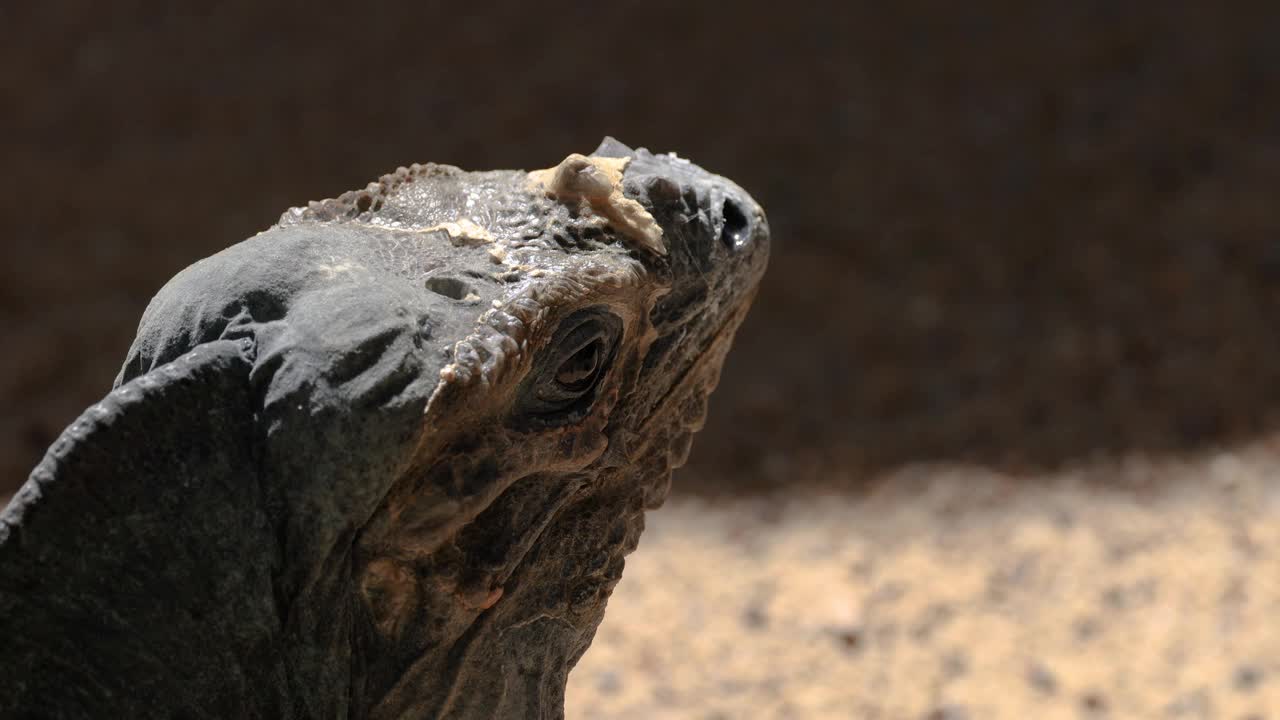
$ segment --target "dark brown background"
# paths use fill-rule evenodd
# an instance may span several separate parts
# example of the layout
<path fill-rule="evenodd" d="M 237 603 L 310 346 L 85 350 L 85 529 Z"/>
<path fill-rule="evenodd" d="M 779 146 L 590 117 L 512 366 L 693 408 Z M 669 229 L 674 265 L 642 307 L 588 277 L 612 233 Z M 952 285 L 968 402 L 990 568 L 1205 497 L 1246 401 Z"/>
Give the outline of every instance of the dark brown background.
<path fill-rule="evenodd" d="M 1280 11 L 1201 3 L 1147 4 L 1035 2 L 988 4 L 865 3 L 838 10 L 794 2 L 763 8 L 695 3 L 365 3 L 334 14 L 318 3 L 290 7 L 231 1 L 199 14 L 168 4 L 62 2 L 0 4 L 1 231 L 0 492 L 14 488 L 65 424 L 107 391 L 149 297 L 177 270 L 272 223 L 284 208 L 356 187 L 399 165 L 432 160 L 472 168 L 548 166 L 571 151 L 590 151 L 604 133 L 656 150 L 674 150 L 745 185 L 768 210 L 776 238 L 770 274 L 731 360 L 681 492 L 784 487 L 816 477 L 853 484 L 868 471 L 916 460 L 971 460 L 1009 467 L 1043 467 L 1101 453 L 1190 451 L 1259 434 L 1280 420 L 1280 342 L 1273 319 L 1280 303 Z"/>

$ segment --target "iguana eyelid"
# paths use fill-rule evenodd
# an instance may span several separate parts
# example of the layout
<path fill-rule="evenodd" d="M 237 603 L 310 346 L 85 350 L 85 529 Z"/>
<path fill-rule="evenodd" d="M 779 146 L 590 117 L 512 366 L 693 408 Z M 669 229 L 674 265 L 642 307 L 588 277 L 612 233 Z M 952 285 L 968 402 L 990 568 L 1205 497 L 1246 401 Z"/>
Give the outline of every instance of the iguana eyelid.
<path fill-rule="evenodd" d="M 526 382 L 526 400 L 520 403 L 517 413 L 536 415 L 543 422 L 571 422 L 584 414 L 591 404 L 601 382 L 608 376 L 611 365 L 617 353 L 617 345 L 621 338 L 623 325 L 620 318 L 603 307 L 595 306 L 578 311 L 562 322 L 549 346 L 535 363 Z M 594 345 L 598 346 L 592 367 L 577 384 L 566 384 L 559 379 L 566 365 L 571 362 L 585 349 Z"/>

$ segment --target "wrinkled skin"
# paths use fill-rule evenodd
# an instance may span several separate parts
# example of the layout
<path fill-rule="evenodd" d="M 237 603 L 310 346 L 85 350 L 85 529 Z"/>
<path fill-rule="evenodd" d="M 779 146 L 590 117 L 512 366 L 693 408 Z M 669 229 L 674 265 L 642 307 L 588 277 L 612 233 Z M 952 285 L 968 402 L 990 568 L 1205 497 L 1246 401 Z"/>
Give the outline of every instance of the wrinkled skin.
<path fill-rule="evenodd" d="M 0 716 L 157 717 L 560 718 L 567 673 L 587 648 L 643 525 L 643 510 L 660 505 L 701 424 L 729 344 L 755 293 L 768 254 L 768 228 L 759 206 L 739 187 L 682 160 L 606 141 L 590 159 L 542 175 L 511 171 L 468 173 L 440 165 L 405 168 L 366 189 L 286 213 L 277 226 L 181 272 L 152 300 L 113 393 L 64 433 L 3 515 L 0 532 Z"/>

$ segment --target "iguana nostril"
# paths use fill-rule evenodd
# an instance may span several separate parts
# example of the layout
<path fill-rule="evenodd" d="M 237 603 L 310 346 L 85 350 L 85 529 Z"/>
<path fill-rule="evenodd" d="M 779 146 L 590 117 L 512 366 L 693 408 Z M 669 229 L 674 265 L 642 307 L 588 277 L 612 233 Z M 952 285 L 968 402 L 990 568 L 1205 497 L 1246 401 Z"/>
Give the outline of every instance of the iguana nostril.
<path fill-rule="evenodd" d="M 723 223 L 720 238 L 722 243 L 731 250 L 738 249 L 748 238 L 749 222 L 747 215 L 736 201 L 732 199 L 725 199 L 722 205 L 721 212 Z"/>

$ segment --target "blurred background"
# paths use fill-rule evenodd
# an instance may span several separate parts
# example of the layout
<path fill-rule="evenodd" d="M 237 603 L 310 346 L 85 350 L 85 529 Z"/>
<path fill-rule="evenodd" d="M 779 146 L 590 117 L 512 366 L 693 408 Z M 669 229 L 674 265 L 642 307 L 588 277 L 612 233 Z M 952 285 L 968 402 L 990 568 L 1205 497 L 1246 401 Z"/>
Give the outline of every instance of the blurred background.
<path fill-rule="evenodd" d="M 769 274 L 727 365 L 708 425 L 619 587 L 598 641 L 571 680 L 569 717 L 1220 717 L 1277 718 L 1280 636 L 1267 621 L 1280 606 L 1276 430 L 1280 415 L 1280 205 L 1280 9 L 1263 4 L 1061 2 L 788 4 L 764 3 L 377 3 L 341 9 L 226 1 L 198 11 L 177 4 L 56 2 L 0 4 L 0 322 L 6 330 L 0 361 L 0 496 L 14 491 L 63 427 L 108 390 L 149 297 L 178 269 L 272 224 L 283 209 L 355 188 L 400 165 L 434 160 L 471 169 L 548 167 L 570 152 L 589 152 L 605 134 L 657 151 L 674 151 L 742 184 L 767 208 L 775 239 Z"/>

